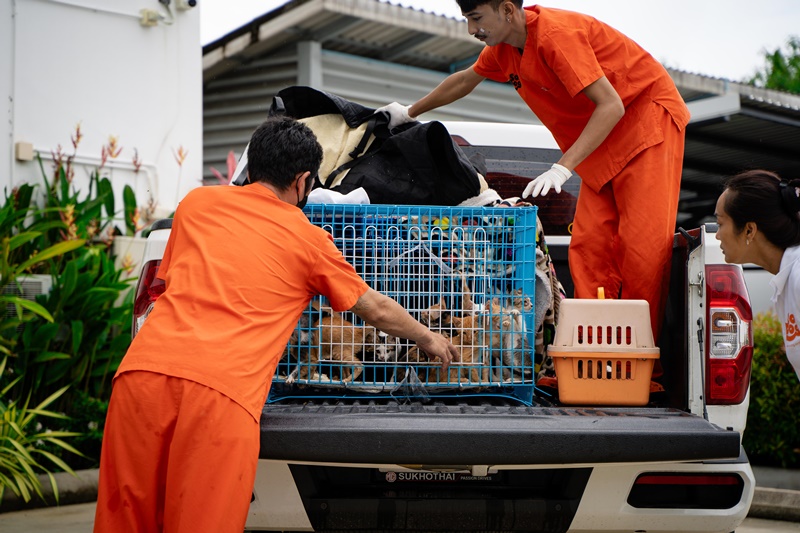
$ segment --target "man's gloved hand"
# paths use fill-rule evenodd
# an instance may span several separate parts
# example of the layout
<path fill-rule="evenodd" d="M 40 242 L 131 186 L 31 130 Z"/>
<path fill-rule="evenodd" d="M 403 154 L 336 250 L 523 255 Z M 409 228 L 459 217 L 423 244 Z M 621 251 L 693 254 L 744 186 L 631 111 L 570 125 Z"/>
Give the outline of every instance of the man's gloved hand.
<path fill-rule="evenodd" d="M 389 129 L 393 129 L 402 124 L 415 121 L 415 117 L 411 117 L 409 114 L 409 110 L 411 106 L 404 106 L 396 102 L 391 103 L 376 110 L 378 112 L 386 112 L 390 115 Z"/>
<path fill-rule="evenodd" d="M 554 163 L 551 168 L 530 182 L 525 189 L 522 196 L 526 198 L 530 196 L 536 197 L 540 195 L 544 196 L 553 188 L 556 193 L 560 193 L 562 185 L 572 176 L 572 172 L 562 165 Z"/>

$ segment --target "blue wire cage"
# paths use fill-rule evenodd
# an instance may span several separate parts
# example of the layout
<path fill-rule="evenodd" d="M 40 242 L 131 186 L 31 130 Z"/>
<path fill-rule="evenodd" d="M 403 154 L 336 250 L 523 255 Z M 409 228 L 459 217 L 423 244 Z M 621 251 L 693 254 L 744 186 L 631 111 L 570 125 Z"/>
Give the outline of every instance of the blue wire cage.
<path fill-rule="evenodd" d="M 334 312 L 324 298 L 315 299 L 303 314 L 278 366 L 268 401 L 277 402 L 289 397 L 338 398 L 345 396 L 391 396 L 397 398 L 426 398 L 431 395 L 502 395 L 530 405 L 534 388 L 534 317 L 536 253 L 536 206 L 511 208 L 313 204 L 303 210 L 312 223 L 330 232 L 338 249 L 372 288 L 396 300 L 415 318 L 449 338 L 459 353 L 447 371 L 442 371 L 438 360 L 430 360 L 409 340 L 392 337 L 362 322 L 355 314 Z"/>

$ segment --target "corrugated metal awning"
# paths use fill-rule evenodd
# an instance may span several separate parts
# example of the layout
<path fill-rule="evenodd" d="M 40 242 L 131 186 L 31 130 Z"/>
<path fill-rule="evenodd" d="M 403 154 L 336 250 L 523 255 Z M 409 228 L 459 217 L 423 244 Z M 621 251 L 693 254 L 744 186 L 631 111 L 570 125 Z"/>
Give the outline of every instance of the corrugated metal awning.
<path fill-rule="evenodd" d="M 376 60 L 375 67 L 391 63 L 446 73 L 470 66 L 484 45 L 468 35 L 464 21 L 390 4 L 379 0 L 295 0 L 258 18 L 203 48 L 204 83 L 221 80 L 231 73 L 305 41 L 319 42 L 323 51 Z M 687 131 L 685 164 L 680 221 L 692 224 L 711 213 L 723 178 L 744 169 L 765 168 L 776 171 L 786 177 L 800 178 L 800 96 L 768 90 L 676 70 L 668 70 L 695 116 Z"/>

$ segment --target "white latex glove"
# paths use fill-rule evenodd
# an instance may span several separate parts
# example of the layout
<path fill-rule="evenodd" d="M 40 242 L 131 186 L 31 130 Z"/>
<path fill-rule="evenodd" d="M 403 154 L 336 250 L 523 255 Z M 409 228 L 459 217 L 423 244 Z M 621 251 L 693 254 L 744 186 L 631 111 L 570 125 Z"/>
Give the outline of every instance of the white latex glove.
<path fill-rule="evenodd" d="M 409 114 L 409 110 L 411 106 L 404 106 L 396 102 L 393 102 L 376 110 L 379 112 L 385 112 L 390 115 L 389 129 L 393 129 L 402 124 L 403 124 L 415 121 L 415 117 L 411 117 Z"/>
<path fill-rule="evenodd" d="M 522 196 L 526 198 L 530 196 L 536 197 L 540 195 L 544 196 L 553 188 L 556 193 L 560 193 L 562 185 L 572 176 L 572 172 L 562 165 L 554 163 L 551 168 L 530 182 L 525 189 Z"/>

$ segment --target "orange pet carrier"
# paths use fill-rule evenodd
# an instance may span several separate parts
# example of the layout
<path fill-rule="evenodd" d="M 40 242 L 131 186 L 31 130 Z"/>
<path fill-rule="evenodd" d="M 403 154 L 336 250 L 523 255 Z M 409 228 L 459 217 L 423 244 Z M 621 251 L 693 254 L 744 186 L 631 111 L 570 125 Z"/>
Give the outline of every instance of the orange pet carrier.
<path fill-rule="evenodd" d="M 608 300 L 568 299 L 561 303 L 559 323 L 553 344 L 548 349 L 554 361 L 560 401 L 565 404 L 578 405 L 614 405 L 639 406 L 647 404 L 649 399 L 650 381 L 654 363 L 660 356 L 659 349 L 654 344 L 650 322 L 649 303 L 643 300 Z"/>

